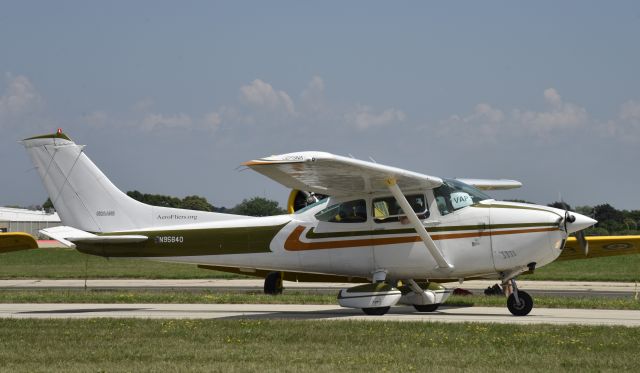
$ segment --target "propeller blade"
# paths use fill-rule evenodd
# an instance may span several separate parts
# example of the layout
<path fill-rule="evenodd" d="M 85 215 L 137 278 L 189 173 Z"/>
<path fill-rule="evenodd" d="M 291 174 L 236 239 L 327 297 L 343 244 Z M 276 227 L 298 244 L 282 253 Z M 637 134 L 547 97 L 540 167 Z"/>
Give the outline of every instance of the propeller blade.
<path fill-rule="evenodd" d="M 585 237 L 584 231 L 577 231 L 575 235 L 580 248 L 582 249 L 585 254 L 585 256 L 588 256 L 589 249 L 588 242 Z"/>

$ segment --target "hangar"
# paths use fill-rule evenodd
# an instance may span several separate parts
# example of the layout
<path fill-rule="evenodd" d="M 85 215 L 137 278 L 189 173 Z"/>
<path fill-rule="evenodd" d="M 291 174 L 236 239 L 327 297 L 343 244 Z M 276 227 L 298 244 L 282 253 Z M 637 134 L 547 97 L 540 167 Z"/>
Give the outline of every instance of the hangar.
<path fill-rule="evenodd" d="M 32 210 L 16 208 L 0 207 L 0 232 L 26 232 L 37 238 L 42 238 L 39 232 L 42 229 L 61 225 L 60 219 L 57 213 L 49 213 L 43 210 Z"/>

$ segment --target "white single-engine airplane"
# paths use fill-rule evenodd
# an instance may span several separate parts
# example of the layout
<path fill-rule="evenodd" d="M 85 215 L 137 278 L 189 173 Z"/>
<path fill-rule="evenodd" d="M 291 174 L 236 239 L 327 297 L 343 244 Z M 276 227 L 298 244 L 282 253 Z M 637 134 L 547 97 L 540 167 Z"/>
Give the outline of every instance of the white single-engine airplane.
<path fill-rule="evenodd" d="M 199 267 L 265 277 L 265 292 L 274 294 L 282 291 L 282 280 L 351 282 L 364 284 L 340 291 L 338 297 L 341 306 L 361 309 L 368 315 L 382 315 L 397 303 L 413 305 L 420 312 L 434 311 L 449 296 L 449 291 L 437 283 L 482 278 L 497 279 L 513 287 L 506 304 L 513 315 L 527 315 L 533 307 L 532 297 L 516 287 L 516 277 L 556 260 L 571 242 L 574 257 L 577 249 L 587 250 L 587 241 L 579 232 L 597 221 L 576 213 L 545 206 L 495 201 L 479 190 L 520 188 L 520 182 L 507 180 L 445 179 L 322 152 L 291 153 L 250 161 L 244 165 L 294 190 L 289 201 L 290 214 L 270 217 L 253 217 L 152 206 L 134 200 L 115 187 L 85 154 L 84 149 L 59 130 L 54 134 L 32 137 L 22 141 L 36 167 L 54 206 L 66 226 L 45 229 L 40 232 L 80 252 L 106 257 L 130 257 L 195 264 Z M 597 242 L 596 249 L 614 245 L 606 256 L 637 252 L 637 242 L 625 243 L 619 240 Z M 578 239 L 567 236 L 578 232 Z M 329 197 L 318 200 L 317 195 Z"/>

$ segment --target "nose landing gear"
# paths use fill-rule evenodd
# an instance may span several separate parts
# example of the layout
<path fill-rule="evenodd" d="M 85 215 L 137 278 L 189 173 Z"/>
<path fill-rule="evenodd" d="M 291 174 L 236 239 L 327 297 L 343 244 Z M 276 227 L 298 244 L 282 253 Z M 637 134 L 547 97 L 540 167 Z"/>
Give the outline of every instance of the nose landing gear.
<path fill-rule="evenodd" d="M 533 307 L 533 300 L 531 296 L 527 293 L 523 291 L 519 291 L 517 287 L 515 279 L 511 279 L 512 293 L 508 296 L 507 303 L 507 307 L 511 313 L 515 316 L 525 316 L 529 314 Z"/>

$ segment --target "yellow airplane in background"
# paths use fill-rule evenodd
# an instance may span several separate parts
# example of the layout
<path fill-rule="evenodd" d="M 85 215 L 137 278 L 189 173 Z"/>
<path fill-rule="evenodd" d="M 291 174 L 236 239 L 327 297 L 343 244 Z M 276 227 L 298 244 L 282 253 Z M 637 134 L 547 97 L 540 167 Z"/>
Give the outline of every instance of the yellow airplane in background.
<path fill-rule="evenodd" d="M 22 142 L 36 167 L 53 204 L 65 226 L 44 229 L 40 232 L 83 253 L 107 257 L 125 257 L 194 264 L 204 268 L 264 277 L 266 293 L 282 292 L 282 280 L 351 282 L 362 284 L 339 291 L 338 300 L 343 307 L 360 308 L 368 315 L 382 315 L 396 304 L 410 304 L 419 312 L 433 312 L 449 297 L 450 291 L 438 283 L 471 279 L 497 279 L 514 290 L 507 298 L 507 308 L 516 316 L 526 316 L 533 307 L 533 298 L 516 286 L 516 277 L 558 260 L 639 253 L 640 237 L 584 237 L 583 230 L 595 224 L 595 220 L 573 212 L 546 206 L 497 201 L 485 194 L 483 190 L 520 188 L 520 183 L 512 180 L 446 179 L 322 152 L 300 152 L 273 156 L 246 162 L 246 166 L 293 190 L 289 203 L 290 214 L 267 217 L 254 217 L 151 206 L 132 199 L 113 185 L 86 155 L 84 150 L 60 130 L 53 134 L 28 138 Z M 12 234 L 17 243 L 7 247 L 31 248 L 24 238 Z"/>
<path fill-rule="evenodd" d="M 9 233 L 0 233 L 0 253 L 6 253 L 11 252 L 38 248 L 38 244 L 34 237 L 27 233 L 19 232 L 13 232 Z"/>

